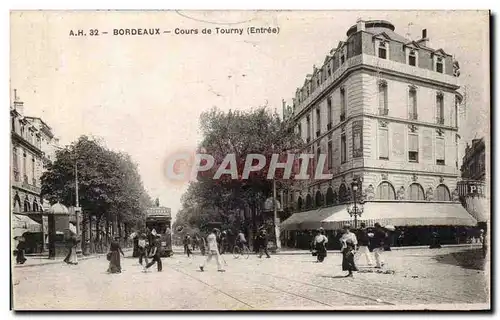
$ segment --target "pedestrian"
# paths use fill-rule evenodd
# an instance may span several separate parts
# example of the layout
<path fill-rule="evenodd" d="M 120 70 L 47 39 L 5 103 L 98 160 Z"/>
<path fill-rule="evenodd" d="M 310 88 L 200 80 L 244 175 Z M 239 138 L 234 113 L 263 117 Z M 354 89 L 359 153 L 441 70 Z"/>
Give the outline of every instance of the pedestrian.
<path fill-rule="evenodd" d="M 439 233 L 437 231 L 433 231 L 435 232 L 432 232 L 432 236 L 431 245 L 428 247 L 431 249 L 436 249 L 441 248 Z"/>
<path fill-rule="evenodd" d="M 320 228 L 317 232 L 317 234 L 314 240 L 314 249 L 316 253 L 317 258 L 317 262 L 323 262 L 325 257 L 327 256 L 326 243 L 328 243 L 328 240 L 326 236 L 325 237 L 325 232 L 323 228 Z"/>
<path fill-rule="evenodd" d="M 243 230 L 240 230 L 236 238 L 236 243 L 235 243 L 240 249 L 242 253 L 245 245 L 247 245 L 247 241 L 244 233 Z"/>
<path fill-rule="evenodd" d="M 16 248 L 16 263 L 19 264 L 23 264 L 26 262 L 25 251 L 26 247 L 25 238 L 21 236 L 22 237 L 17 237 L 14 239 L 18 240 L 18 244 Z"/>
<path fill-rule="evenodd" d="M 268 237 L 266 232 L 265 229 L 261 229 L 257 237 L 257 242 L 259 254 L 259 256 L 257 257 L 261 258 L 263 253 L 267 254 L 266 255 L 266 258 L 271 258 L 268 251 Z"/>
<path fill-rule="evenodd" d="M 355 264 L 354 257 L 354 252 L 357 245 L 358 244 L 357 239 L 354 233 L 350 232 L 350 226 L 345 224 L 344 228 L 344 232 L 340 240 L 342 246 L 341 251 L 343 256 L 342 263 L 342 271 L 348 271 L 347 277 L 353 277 L 353 271 L 358 271 L 358 270 Z"/>
<path fill-rule="evenodd" d="M 78 242 L 77 238 L 75 234 L 71 234 L 71 235 L 67 241 L 67 246 L 69 251 L 67 255 L 63 261 L 68 264 L 72 265 L 76 265 L 78 264 L 77 253 L 77 246 Z"/>
<path fill-rule="evenodd" d="M 114 242 L 113 240 L 110 244 L 110 250 L 107 255 L 109 262 L 109 266 L 107 272 L 110 273 L 121 273 L 122 270 L 121 267 L 120 253 L 124 258 L 124 254 L 121 247 L 119 243 L 119 237 L 115 237 Z"/>
<path fill-rule="evenodd" d="M 156 235 L 152 245 L 151 246 L 152 250 L 151 248 L 150 256 L 152 260 L 145 267 L 143 272 L 147 272 L 150 267 L 154 264 L 157 263 L 157 271 L 160 272 L 162 271 L 162 267 L 161 254 L 162 248 L 161 244 L 160 237 L 159 235 Z"/>
<path fill-rule="evenodd" d="M 206 260 L 203 265 L 200 266 L 200 270 L 203 272 L 205 267 L 211 260 L 214 255 L 215 257 L 218 269 L 219 272 L 222 272 L 226 271 L 222 268 L 222 266 L 220 262 L 220 256 L 218 248 L 217 239 L 217 235 L 218 231 L 215 227 L 207 237 L 208 252 L 208 256 Z"/>
<path fill-rule="evenodd" d="M 195 251 L 198 247 L 199 239 L 197 234 L 195 234 L 193 238 L 192 245 L 192 250 Z"/>
<path fill-rule="evenodd" d="M 369 249 L 370 241 L 370 239 L 368 235 L 368 231 L 365 223 L 361 223 L 361 229 L 358 231 L 357 235 L 358 247 L 357 253 L 356 255 L 358 259 L 356 260 L 359 260 L 360 256 L 364 255 L 366 260 L 366 263 L 370 266 L 374 265 L 373 264 L 373 260 L 372 255 Z"/>
<path fill-rule="evenodd" d="M 184 239 L 184 250 L 189 258 L 192 253 L 190 248 L 191 244 L 191 239 L 189 235 L 186 235 Z"/>
<path fill-rule="evenodd" d="M 227 250 L 227 246 L 228 236 L 226 231 L 223 231 L 220 238 L 220 254 L 224 254 Z"/>
<path fill-rule="evenodd" d="M 142 264 L 143 258 L 147 266 L 148 262 L 148 245 L 145 234 L 141 234 L 138 239 L 138 243 L 137 247 L 138 247 L 139 263 L 142 267 L 143 262 Z"/>
<path fill-rule="evenodd" d="M 379 223 L 375 223 L 375 229 L 373 233 L 373 237 L 370 242 L 370 243 L 372 247 L 376 262 L 376 264 L 375 268 L 380 268 L 385 265 L 382 256 L 382 254 L 384 251 L 385 242 L 387 237 L 385 230 L 383 229 Z"/>

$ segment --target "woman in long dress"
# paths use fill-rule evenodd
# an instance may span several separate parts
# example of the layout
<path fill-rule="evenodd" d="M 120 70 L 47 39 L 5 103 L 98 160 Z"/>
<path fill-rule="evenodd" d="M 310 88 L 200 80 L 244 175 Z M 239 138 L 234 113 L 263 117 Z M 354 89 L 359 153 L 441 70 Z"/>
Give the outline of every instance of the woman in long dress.
<path fill-rule="evenodd" d="M 316 251 L 317 261 L 318 262 L 323 262 L 325 257 L 327 256 L 326 244 L 328 241 L 327 237 L 325 236 L 325 232 L 323 228 L 320 228 L 317 232 L 317 234 L 314 240 L 314 250 Z"/>
<path fill-rule="evenodd" d="M 77 240 L 76 235 L 72 235 L 68 241 L 70 247 L 70 251 L 64 260 L 67 264 L 73 265 L 77 265 L 78 264 L 77 253 L 77 245 L 78 241 Z"/>
<path fill-rule="evenodd" d="M 110 252 L 107 254 L 110 255 L 109 264 L 109 266 L 107 272 L 112 273 L 121 273 L 121 268 L 120 253 L 123 257 L 125 255 L 124 254 L 119 243 L 119 237 L 117 237 L 111 242 L 110 247 Z"/>
<path fill-rule="evenodd" d="M 347 277 L 353 277 L 353 271 L 358 271 L 357 267 L 356 267 L 354 259 L 354 255 L 357 244 L 357 239 L 354 233 L 350 232 L 350 226 L 346 225 L 344 228 L 344 233 L 340 240 L 342 247 L 341 251 L 343 255 L 342 264 L 342 271 L 348 271 Z"/>

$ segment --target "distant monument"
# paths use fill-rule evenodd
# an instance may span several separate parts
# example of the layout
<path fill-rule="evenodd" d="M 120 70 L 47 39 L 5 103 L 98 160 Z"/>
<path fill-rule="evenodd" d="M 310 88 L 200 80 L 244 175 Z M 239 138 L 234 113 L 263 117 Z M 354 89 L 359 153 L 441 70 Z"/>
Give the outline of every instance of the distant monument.
<path fill-rule="evenodd" d="M 160 205 L 159 198 L 156 198 L 155 203 L 156 207 L 159 207 Z"/>

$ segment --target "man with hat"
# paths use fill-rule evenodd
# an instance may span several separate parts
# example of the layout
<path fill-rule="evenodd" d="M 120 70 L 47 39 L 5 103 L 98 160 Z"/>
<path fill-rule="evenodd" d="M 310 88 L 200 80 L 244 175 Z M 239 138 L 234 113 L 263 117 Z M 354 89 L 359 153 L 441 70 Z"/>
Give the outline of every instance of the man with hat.
<path fill-rule="evenodd" d="M 217 239 L 217 235 L 219 231 L 218 229 L 214 228 L 211 233 L 207 236 L 208 251 L 208 255 L 207 259 L 204 264 L 201 267 L 200 265 L 200 269 L 203 273 L 205 267 L 207 263 L 209 263 L 212 258 L 212 256 L 215 256 L 216 261 L 218 269 L 219 272 L 223 272 L 225 271 L 222 267 L 222 266 L 220 262 L 220 255 L 218 249 Z"/>
<path fill-rule="evenodd" d="M 360 255 L 364 255 L 366 259 L 367 265 L 372 266 L 373 265 L 373 261 L 371 253 L 369 249 L 370 239 L 368 235 L 368 231 L 365 223 L 361 223 L 361 229 L 357 232 L 358 248 L 358 259 Z"/>
<path fill-rule="evenodd" d="M 375 223 L 375 229 L 373 238 L 371 242 L 370 242 L 373 249 L 374 257 L 375 255 L 376 264 L 375 268 L 381 268 L 384 264 L 382 257 L 382 252 L 384 252 L 384 246 L 386 239 L 387 236 L 385 231 L 379 223 Z"/>

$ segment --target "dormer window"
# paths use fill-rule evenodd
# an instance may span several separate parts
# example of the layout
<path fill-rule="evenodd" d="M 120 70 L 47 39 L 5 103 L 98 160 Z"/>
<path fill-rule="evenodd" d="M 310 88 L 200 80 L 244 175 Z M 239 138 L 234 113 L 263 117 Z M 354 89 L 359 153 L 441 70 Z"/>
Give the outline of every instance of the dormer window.
<path fill-rule="evenodd" d="M 340 65 L 343 65 L 345 63 L 347 54 L 346 46 L 344 45 L 341 50 L 340 63 Z"/>
<path fill-rule="evenodd" d="M 328 77 L 332 76 L 331 75 L 331 69 L 329 65 L 327 71 L 328 69 Z"/>
<path fill-rule="evenodd" d="M 435 55 L 434 58 L 434 70 L 439 73 L 443 73 L 445 72 L 444 57 L 440 55 Z"/>
<path fill-rule="evenodd" d="M 412 66 L 417 66 L 417 52 L 415 50 L 411 49 L 408 52 L 407 60 L 409 65 Z"/>
<path fill-rule="evenodd" d="M 382 40 L 383 41 L 379 41 L 377 47 L 377 56 L 382 59 L 388 59 L 388 44 L 387 42 Z"/>
<path fill-rule="evenodd" d="M 340 59 L 340 64 L 343 65 L 345 61 L 345 56 L 342 52 Z"/>

